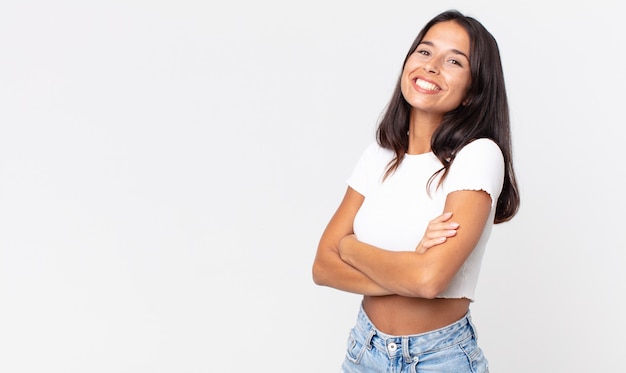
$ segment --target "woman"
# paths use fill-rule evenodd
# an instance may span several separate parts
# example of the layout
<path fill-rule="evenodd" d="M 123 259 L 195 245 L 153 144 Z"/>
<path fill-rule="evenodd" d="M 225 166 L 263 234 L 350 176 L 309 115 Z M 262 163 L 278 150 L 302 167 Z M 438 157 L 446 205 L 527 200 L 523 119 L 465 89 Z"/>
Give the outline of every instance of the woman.
<path fill-rule="evenodd" d="M 441 13 L 425 25 L 410 48 L 392 97 L 377 130 L 377 140 L 365 150 L 348 180 L 345 196 L 321 237 L 313 267 L 313 278 L 316 284 L 364 295 L 356 324 L 350 334 L 342 372 L 488 372 L 487 361 L 477 344 L 469 310 L 474 294 L 484 250 L 493 225 L 510 220 L 519 208 L 519 196 L 513 168 L 507 98 L 498 47 L 494 38 L 478 21 L 454 10 Z"/>

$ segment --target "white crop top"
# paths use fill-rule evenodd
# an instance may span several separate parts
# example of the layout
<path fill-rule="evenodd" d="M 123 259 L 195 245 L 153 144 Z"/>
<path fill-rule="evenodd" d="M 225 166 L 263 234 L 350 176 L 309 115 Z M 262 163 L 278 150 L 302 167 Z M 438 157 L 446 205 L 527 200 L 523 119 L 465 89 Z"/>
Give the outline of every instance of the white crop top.
<path fill-rule="evenodd" d="M 431 192 L 429 197 L 426 189 L 429 178 L 443 166 L 432 152 L 416 155 L 406 154 L 399 168 L 383 182 L 382 179 L 388 164 L 394 157 L 393 151 L 381 147 L 375 142 L 369 145 L 363 153 L 347 182 L 350 187 L 365 197 L 364 201 L 355 218 L 354 225 L 354 233 L 359 240 L 383 249 L 394 251 L 414 251 L 422 237 L 430 220 L 443 213 L 447 193 L 460 190 L 485 190 L 491 197 L 491 212 L 477 245 L 453 278 L 447 290 L 440 294 L 438 298 L 467 298 L 473 301 L 483 255 L 493 224 L 496 203 L 502 189 L 504 177 L 504 162 L 502 153 L 496 143 L 489 139 L 484 138 L 475 140 L 461 149 L 457 155 L 442 186 L 437 187 L 441 173 L 431 184 Z"/>

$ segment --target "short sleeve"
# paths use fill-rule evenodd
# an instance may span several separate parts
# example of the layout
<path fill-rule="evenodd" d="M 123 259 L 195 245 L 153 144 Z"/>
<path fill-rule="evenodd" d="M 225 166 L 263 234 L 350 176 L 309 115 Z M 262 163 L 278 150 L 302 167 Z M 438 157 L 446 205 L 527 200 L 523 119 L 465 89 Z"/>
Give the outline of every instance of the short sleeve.
<path fill-rule="evenodd" d="M 376 166 L 380 161 L 380 152 L 384 150 L 375 142 L 372 142 L 363 152 L 352 172 L 346 181 L 349 186 L 363 196 L 367 196 L 373 185 L 379 181 L 379 175 L 376 174 L 378 170 Z"/>
<path fill-rule="evenodd" d="M 443 184 L 443 187 L 446 194 L 460 190 L 482 190 L 486 192 L 491 196 L 492 202 L 492 207 L 496 204 L 502 189 L 504 180 L 504 158 L 500 148 L 494 141 L 486 138 L 480 138 L 466 145 L 460 150 L 452 163 L 448 174 Z"/>

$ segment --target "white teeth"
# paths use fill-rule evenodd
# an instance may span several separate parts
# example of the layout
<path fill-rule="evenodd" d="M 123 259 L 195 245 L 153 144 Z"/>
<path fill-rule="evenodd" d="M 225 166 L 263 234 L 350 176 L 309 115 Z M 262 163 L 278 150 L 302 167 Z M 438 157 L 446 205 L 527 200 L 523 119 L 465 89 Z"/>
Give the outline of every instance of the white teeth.
<path fill-rule="evenodd" d="M 440 89 L 436 85 L 419 79 L 416 79 L 416 82 L 417 86 L 423 89 L 429 90 L 432 91 L 437 91 Z"/>

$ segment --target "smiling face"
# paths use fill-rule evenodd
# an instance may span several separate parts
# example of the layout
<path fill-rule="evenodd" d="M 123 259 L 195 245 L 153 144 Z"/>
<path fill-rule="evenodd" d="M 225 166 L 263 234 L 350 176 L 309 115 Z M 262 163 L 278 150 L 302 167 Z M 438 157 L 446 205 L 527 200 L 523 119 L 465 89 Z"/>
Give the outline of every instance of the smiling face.
<path fill-rule="evenodd" d="M 444 114 L 458 107 L 465 98 L 471 83 L 471 73 L 469 60 L 470 42 L 469 36 L 465 29 L 453 21 L 446 21 L 434 25 L 427 32 L 421 42 L 407 60 L 403 69 L 401 80 L 401 90 L 405 99 L 413 108 L 413 114 L 420 113 L 427 114 L 432 118 L 436 118 L 440 121 Z"/>

